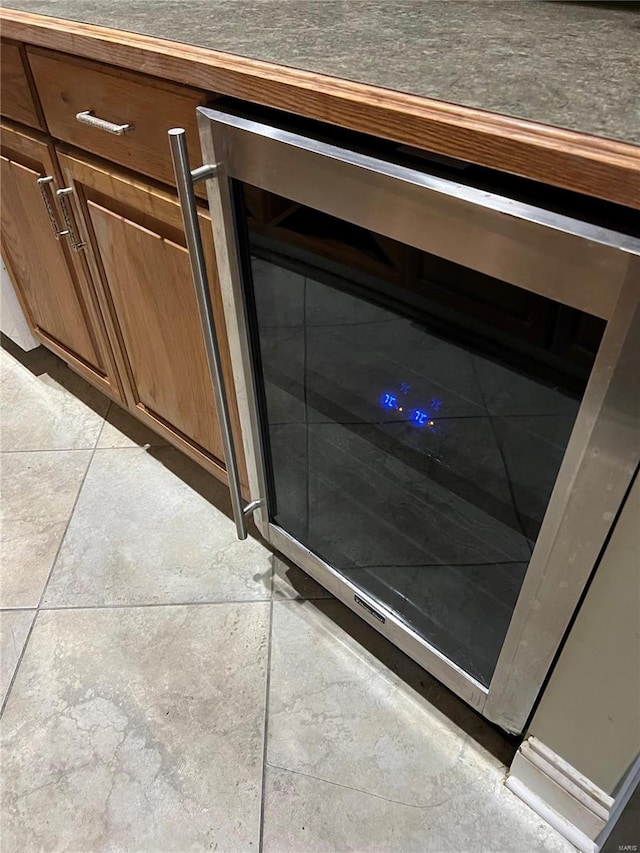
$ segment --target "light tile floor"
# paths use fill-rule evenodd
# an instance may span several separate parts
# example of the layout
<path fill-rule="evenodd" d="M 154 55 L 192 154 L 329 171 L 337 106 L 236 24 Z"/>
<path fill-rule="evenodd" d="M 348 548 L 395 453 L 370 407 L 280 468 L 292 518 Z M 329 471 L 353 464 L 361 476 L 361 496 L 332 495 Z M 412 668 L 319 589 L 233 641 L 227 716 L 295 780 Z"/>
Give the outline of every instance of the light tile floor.
<path fill-rule="evenodd" d="M 3 695 L 1 848 L 3 853 L 119 851 L 165 853 L 205 850 L 283 853 L 366 851 L 566 852 L 574 849 L 501 785 L 514 747 L 458 700 L 300 572 L 277 558 L 255 537 L 244 543 L 236 541 L 225 489 L 82 382 L 45 350 L 24 354 L 1 349 L 3 562 L 0 589 Z"/>

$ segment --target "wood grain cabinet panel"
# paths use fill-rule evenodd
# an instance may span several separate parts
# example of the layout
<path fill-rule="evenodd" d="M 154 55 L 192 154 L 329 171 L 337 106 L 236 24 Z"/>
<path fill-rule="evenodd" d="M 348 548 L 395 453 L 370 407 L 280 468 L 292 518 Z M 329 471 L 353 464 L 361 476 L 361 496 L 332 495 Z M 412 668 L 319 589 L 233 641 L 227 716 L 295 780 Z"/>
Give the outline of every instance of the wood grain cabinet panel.
<path fill-rule="evenodd" d="M 195 108 L 204 102 L 204 95 L 196 90 L 97 63 L 30 48 L 28 54 L 43 109 L 51 134 L 57 138 L 143 174 L 170 184 L 174 182 L 167 132 L 173 127 L 180 126 L 186 129 L 194 164 L 199 147 Z M 79 122 L 76 115 L 89 110 L 96 117 L 116 125 L 129 125 L 130 129 L 120 135 Z"/>
<path fill-rule="evenodd" d="M 1 166 L 2 174 L 1 218 L 2 224 L 2 254 L 29 322 L 36 337 L 91 381 L 117 399 L 120 395 L 101 319 L 89 280 L 83 276 L 80 264 L 72 259 L 66 238 L 55 239 L 53 227 L 62 230 L 62 221 L 54 199 L 55 179 L 43 189 L 48 193 L 49 213 L 37 182 L 42 176 L 57 176 L 51 147 L 46 143 L 3 125 Z"/>
<path fill-rule="evenodd" d="M 187 250 L 163 236 L 89 201 L 88 211 L 134 380 L 138 404 L 217 458 L 223 460 L 223 450 L 215 414 L 215 404 L 199 322 L 196 299 L 191 283 Z"/>
<path fill-rule="evenodd" d="M 134 414 L 221 479 L 226 478 L 222 443 L 194 288 L 192 282 L 178 201 L 170 193 L 117 171 L 106 163 L 61 153 L 60 160 L 65 178 L 73 187 L 82 212 L 86 238 L 90 244 L 94 277 L 99 278 L 106 311 L 112 319 L 112 333 L 128 384 L 129 407 Z M 233 384 L 208 213 L 203 209 L 200 214 L 204 245 L 206 249 L 212 298 L 228 390 Z M 238 414 L 232 397 L 231 403 L 237 442 L 240 437 Z"/>
<path fill-rule="evenodd" d="M 3 40 L 0 46 L 0 108 L 2 115 L 35 128 L 44 128 L 30 84 L 29 73 L 24 46 Z"/>

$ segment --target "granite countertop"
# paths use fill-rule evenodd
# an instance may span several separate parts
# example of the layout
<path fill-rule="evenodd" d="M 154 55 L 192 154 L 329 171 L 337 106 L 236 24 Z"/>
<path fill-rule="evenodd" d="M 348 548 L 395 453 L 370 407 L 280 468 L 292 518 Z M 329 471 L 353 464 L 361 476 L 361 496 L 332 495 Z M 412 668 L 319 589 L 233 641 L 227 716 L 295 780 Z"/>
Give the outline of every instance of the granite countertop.
<path fill-rule="evenodd" d="M 150 35 L 420 95 L 640 145 L 640 3 L 543 0 L 309 0 L 71 0 L 7 0 L 11 8 Z"/>

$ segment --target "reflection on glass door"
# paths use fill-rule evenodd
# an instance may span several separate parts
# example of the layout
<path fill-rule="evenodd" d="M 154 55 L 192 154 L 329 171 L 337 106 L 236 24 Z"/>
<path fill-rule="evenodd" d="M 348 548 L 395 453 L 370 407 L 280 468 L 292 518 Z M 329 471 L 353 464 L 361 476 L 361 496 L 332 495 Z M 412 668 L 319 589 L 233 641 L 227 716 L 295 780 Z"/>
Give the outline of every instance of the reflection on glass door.
<path fill-rule="evenodd" d="M 245 186 L 243 200 L 249 237 L 244 280 L 258 332 L 257 372 L 263 383 L 263 426 L 272 482 L 268 509 L 272 521 L 332 566 L 483 685 L 490 681 L 577 413 L 604 324 L 590 316 L 267 193 Z"/>

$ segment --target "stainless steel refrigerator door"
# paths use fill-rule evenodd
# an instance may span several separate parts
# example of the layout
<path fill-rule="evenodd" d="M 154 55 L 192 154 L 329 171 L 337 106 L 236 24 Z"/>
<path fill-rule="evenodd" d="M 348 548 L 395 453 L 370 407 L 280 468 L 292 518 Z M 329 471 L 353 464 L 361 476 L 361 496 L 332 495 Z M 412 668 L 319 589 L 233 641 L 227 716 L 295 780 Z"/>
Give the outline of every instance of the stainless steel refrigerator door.
<path fill-rule="evenodd" d="M 251 492 L 250 501 L 260 502 L 254 516 L 258 529 L 268 541 L 486 717 L 511 732 L 521 732 L 603 547 L 638 463 L 640 412 L 640 240 L 536 207 L 212 109 L 200 108 L 198 118 L 204 162 L 215 167 L 215 177 L 207 182 L 209 202 Z M 380 605 L 270 520 L 266 506 L 267 482 L 230 184 L 233 178 L 293 200 L 607 320 L 607 326 L 491 682 L 486 688 L 387 610 L 380 620 Z"/>

